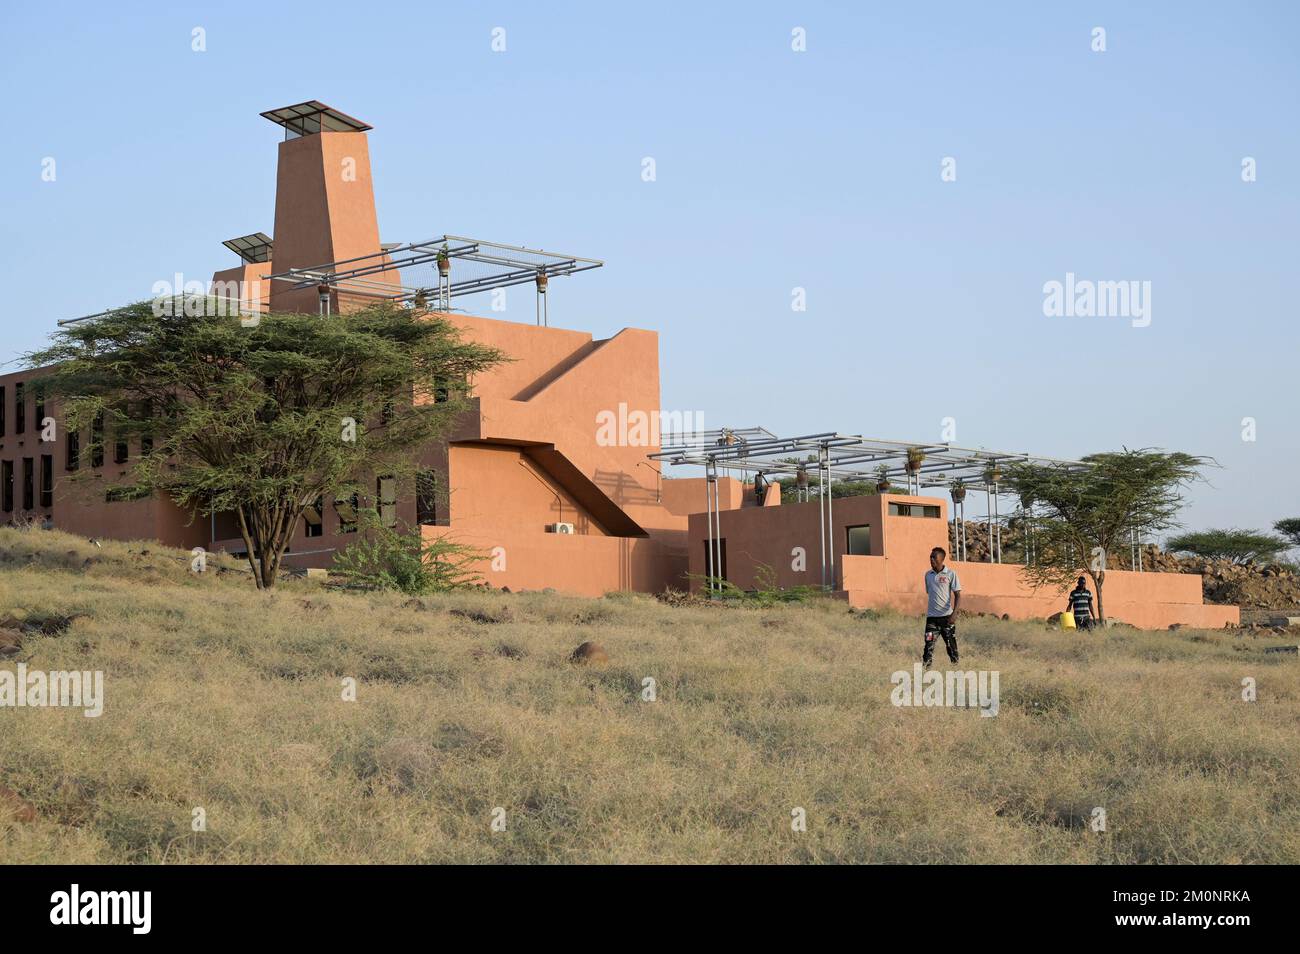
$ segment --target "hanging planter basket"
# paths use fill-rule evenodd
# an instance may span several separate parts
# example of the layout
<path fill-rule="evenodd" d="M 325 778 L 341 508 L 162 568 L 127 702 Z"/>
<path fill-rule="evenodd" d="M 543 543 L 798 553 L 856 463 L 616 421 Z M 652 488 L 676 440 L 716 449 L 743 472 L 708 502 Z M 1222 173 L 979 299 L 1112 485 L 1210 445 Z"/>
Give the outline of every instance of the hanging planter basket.
<path fill-rule="evenodd" d="M 908 473 L 915 476 L 920 470 L 925 454 L 918 448 L 909 448 L 907 452 L 907 457 L 906 468 Z"/>

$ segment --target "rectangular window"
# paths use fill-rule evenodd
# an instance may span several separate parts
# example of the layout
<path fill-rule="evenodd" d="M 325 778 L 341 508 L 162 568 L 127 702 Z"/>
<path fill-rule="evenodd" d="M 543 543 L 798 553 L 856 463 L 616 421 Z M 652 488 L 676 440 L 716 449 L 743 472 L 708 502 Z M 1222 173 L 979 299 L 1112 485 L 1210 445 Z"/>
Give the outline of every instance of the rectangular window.
<path fill-rule="evenodd" d="M 44 426 L 45 408 L 45 387 L 43 382 L 36 382 L 34 386 L 35 390 L 35 422 L 34 426 L 37 431 L 42 430 Z"/>
<path fill-rule="evenodd" d="M 6 414 L 7 410 L 6 389 L 4 386 L 0 386 L 0 438 L 6 435 Z"/>
<path fill-rule="evenodd" d="M 14 386 L 15 400 L 15 434 L 21 434 L 25 432 L 25 407 L 24 384 L 21 382 L 16 382 Z"/>
<path fill-rule="evenodd" d="M 353 493 L 350 497 L 338 498 L 334 501 L 334 508 L 339 520 L 338 534 L 344 534 L 355 532 L 357 528 L 357 512 L 359 504 L 357 495 Z"/>
<path fill-rule="evenodd" d="M 53 468 L 53 455 L 42 455 L 40 459 L 41 472 L 40 479 L 40 507 L 46 509 L 51 509 L 53 505 L 53 489 L 54 485 Z"/>
<path fill-rule="evenodd" d="M 306 537 L 320 537 L 323 533 L 323 499 L 318 497 L 313 504 L 305 508 L 303 514 Z"/>
<path fill-rule="evenodd" d="M 727 563 L 726 538 L 713 540 L 715 549 L 711 552 L 716 556 L 720 550 L 719 566 L 713 568 L 711 575 L 710 568 L 712 559 L 709 540 L 703 541 L 704 555 L 705 559 L 703 564 L 705 574 L 721 580 L 727 580 Z"/>
<path fill-rule="evenodd" d="M 80 458 L 80 434 L 76 431 L 68 431 L 66 435 L 66 463 L 65 468 L 69 471 L 75 471 L 79 468 Z"/>
<path fill-rule="evenodd" d="M 941 515 L 939 505 L 904 504 L 890 502 L 889 507 L 889 516 L 895 516 L 937 518 Z"/>
<path fill-rule="evenodd" d="M 23 459 L 22 474 L 22 504 L 23 510 L 28 511 L 34 509 L 35 503 L 34 458 L 27 457 Z"/>
<path fill-rule="evenodd" d="M 437 525 L 437 483 L 435 471 L 429 470 L 422 470 L 417 473 L 416 480 L 417 488 L 417 522 L 422 525 Z"/>
<path fill-rule="evenodd" d="M 146 488 L 132 486 L 110 488 L 104 495 L 107 503 L 134 501 L 148 498 L 152 494 Z"/>
<path fill-rule="evenodd" d="M 378 509 L 381 522 L 386 527 L 396 527 L 397 519 L 396 492 L 396 478 L 392 476 L 382 476 L 377 479 L 377 489 Z"/>
<path fill-rule="evenodd" d="M 14 461 L 6 460 L 0 463 L 0 494 L 4 511 L 12 512 L 14 508 Z"/>
<path fill-rule="evenodd" d="M 129 446 L 127 441 L 118 439 L 115 443 L 114 461 L 118 464 L 126 463 L 129 458 Z"/>
<path fill-rule="evenodd" d="M 847 541 L 846 555 L 871 555 L 870 528 L 869 524 L 846 527 Z"/>
<path fill-rule="evenodd" d="M 146 456 L 151 453 L 153 446 L 153 437 L 151 432 L 147 431 L 141 435 L 140 450 L 141 456 Z M 143 404 L 141 410 L 141 417 L 146 420 L 151 420 L 153 416 L 153 406 L 151 401 L 146 400 Z"/>
<path fill-rule="evenodd" d="M 100 468 L 104 462 L 104 415 L 101 411 L 92 421 L 91 438 L 91 468 Z"/>

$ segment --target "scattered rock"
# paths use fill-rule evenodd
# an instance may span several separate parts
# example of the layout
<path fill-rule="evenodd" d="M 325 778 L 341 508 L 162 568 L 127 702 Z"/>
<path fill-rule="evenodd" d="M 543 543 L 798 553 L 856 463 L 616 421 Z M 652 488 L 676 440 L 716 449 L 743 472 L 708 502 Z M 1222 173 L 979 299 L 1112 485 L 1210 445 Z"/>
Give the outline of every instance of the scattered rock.
<path fill-rule="evenodd" d="M 1300 654 L 1300 645 L 1287 645 L 1282 646 L 1267 647 L 1263 650 L 1267 653 L 1279 653 Z"/>
<path fill-rule="evenodd" d="M 569 661 L 580 665 L 606 665 L 609 661 L 608 656 L 605 650 L 600 644 L 590 641 L 585 641 L 570 654 Z"/>
<path fill-rule="evenodd" d="M 495 624 L 513 621 L 513 616 L 508 606 L 503 606 L 499 612 L 495 614 L 478 610 L 454 609 L 450 610 L 451 615 L 462 617 L 481 624 Z"/>
<path fill-rule="evenodd" d="M 16 821 L 23 823 L 35 822 L 37 815 L 35 806 L 4 785 L 0 785 L 0 816 L 8 815 Z"/>

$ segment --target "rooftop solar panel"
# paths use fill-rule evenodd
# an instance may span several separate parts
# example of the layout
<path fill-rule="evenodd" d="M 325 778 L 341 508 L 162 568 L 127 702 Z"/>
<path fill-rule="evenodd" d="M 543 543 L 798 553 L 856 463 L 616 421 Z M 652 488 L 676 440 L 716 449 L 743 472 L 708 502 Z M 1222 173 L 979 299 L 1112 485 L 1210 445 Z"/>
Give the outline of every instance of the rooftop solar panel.
<path fill-rule="evenodd" d="M 272 239 L 264 233 L 258 232 L 224 241 L 222 244 L 248 263 L 266 262 L 270 260 L 273 246 Z"/>
<path fill-rule="evenodd" d="M 310 101 L 303 103 L 263 112 L 262 116 L 286 129 L 287 133 L 297 137 L 328 131 L 360 132 L 374 128 L 367 124 L 318 101 Z"/>

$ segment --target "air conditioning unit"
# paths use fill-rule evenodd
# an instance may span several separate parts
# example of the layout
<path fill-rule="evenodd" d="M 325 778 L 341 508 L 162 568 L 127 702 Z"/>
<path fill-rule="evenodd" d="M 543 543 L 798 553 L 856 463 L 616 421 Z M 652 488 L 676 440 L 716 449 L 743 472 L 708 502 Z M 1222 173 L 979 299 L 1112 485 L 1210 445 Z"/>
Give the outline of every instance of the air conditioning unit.
<path fill-rule="evenodd" d="M 571 535 L 575 533 L 575 529 L 572 523 L 558 522 L 547 527 L 549 531 L 559 534 L 567 534 Z"/>

